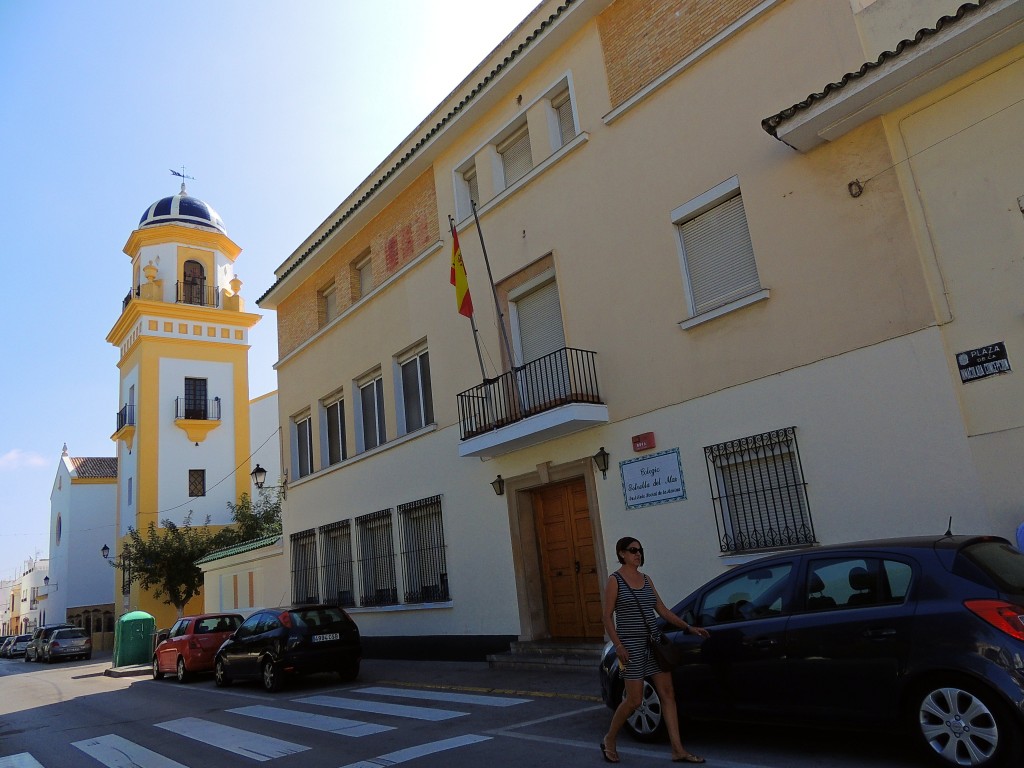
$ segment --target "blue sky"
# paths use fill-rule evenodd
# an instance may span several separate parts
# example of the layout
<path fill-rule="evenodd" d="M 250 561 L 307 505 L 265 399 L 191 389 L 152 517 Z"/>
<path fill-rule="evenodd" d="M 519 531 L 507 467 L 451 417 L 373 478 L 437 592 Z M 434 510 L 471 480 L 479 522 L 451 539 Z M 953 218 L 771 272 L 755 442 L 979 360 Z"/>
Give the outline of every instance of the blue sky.
<path fill-rule="evenodd" d="M 243 250 L 236 264 L 248 310 L 273 282 L 273 271 L 535 6 L 539 0 L 392 0 L 388 2 L 227 0 L 170 4 L 135 1 L 0 0 L 0 229 L 7 286 L 0 303 L 4 348 L 0 394 L 0 578 L 13 578 L 28 558 L 47 555 L 50 493 L 64 443 L 72 456 L 113 456 L 118 374 L 116 350 L 105 341 L 130 287 L 130 262 L 122 249 L 144 210 L 154 201 L 177 192 L 180 182 L 168 170 L 186 168 L 189 193 L 210 203 L 223 218 L 230 236 Z M 269 311 L 251 335 L 250 396 L 275 390 L 276 317 Z"/>

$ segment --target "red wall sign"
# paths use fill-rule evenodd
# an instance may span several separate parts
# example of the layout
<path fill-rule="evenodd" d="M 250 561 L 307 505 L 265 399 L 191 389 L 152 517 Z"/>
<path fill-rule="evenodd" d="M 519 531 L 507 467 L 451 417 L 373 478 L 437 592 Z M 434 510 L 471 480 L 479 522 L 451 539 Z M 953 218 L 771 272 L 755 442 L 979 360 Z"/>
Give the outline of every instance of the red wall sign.
<path fill-rule="evenodd" d="M 632 437 L 633 451 L 638 452 L 652 449 L 656 447 L 655 436 L 653 432 L 646 432 Z"/>

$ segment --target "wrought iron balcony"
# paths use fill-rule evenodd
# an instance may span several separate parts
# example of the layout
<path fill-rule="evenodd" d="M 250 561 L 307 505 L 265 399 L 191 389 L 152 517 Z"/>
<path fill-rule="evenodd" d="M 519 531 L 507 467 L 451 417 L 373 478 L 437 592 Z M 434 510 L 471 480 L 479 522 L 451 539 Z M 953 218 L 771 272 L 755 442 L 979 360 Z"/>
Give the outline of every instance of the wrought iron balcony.
<path fill-rule="evenodd" d="M 129 290 L 129 291 L 123 301 L 122 312 L 126 309 L 131 301 L 139 296 L 139 288 L 133 288 Z"/>
<path fill-rule="evenodd" d="M 460 423 L 460 456 L 486 456 L 497 455 L 608 421 L 607 408 L 601 399 L 596 368 L 596 353 L 567 347 L 507 372 L 457 395 Z M 546 414 L 547 418 L 533 419 Z"/>
<path fill-rule="evenodd" d="M 220 290 L 215 286 L 207 285 L 206 283 L 184 282 L 178 281 L 176 285 L 176 302 L 185 304 L 219 308 Z"/>
<path fill-rule="evenodd" d="M 187 397 L 178 397 L 175 401 L 175 419 L 202 420 L 214 420 L 219 421 L 221 417 L 221 401 L 219 397 L 210 400 Z"/>
<path fill-rule="evenodd" d="M 117 414 L 117 427 L 116 431 L 119 431 L 126 426 L 135 426 L 135 406 L 126 404 Z"/>

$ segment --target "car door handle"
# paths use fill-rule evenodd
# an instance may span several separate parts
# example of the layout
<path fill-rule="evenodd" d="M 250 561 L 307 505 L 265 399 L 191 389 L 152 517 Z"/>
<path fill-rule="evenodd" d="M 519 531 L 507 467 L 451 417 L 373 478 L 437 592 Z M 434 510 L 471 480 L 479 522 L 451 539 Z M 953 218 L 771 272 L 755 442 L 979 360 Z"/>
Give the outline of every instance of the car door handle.
<path fill-rule="evenodd" d="M 896 636 L 897 632 L 895 628 L 882 628 L 878 629 L 872 629 L 866 630 L 863 634 L 864 637 L 868 639 L 887 639 Z"/>

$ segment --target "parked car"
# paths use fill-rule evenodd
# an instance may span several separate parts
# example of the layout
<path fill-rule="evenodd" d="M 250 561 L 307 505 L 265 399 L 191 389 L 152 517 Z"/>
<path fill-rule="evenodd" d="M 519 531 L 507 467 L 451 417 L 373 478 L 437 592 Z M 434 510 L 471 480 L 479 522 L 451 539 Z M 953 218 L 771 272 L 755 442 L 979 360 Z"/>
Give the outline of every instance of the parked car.
<path fill-rule="evenodd" d="M 36 661 L 41 661 L 43 657 L 43 649 L 48 642 L 52 633 L 58 629 L 69 628 L 74 628 L 73 625 L 63 623 L 59 624 L 44 625 L 36 628 L 32 634 L 30 642 L 25 652 L 24 659 L 25 662 Z"/>
<path fill-rule="evenodd" d="M 7 646 L 7 658 L 16 658 L 25 655 L 28 646 L 31 641 L 32 634 L 22 634 L 14 637 Z"/>
<path fill-rule="evenodd" d="M 8 642 L 15 636 L 11 635 L 5 636 L 0 636 L 0 658 L 4 657 L 3 656 L 3 652 L 4 646 L 8 644 Z"/>
<path fill-rule="evenodd" d="M 43 647 L 41 660 L 47 663 L 51 663 L 62 658 L 72 658 L 91 659 L 92 653 L 92 646 L 91 637 L 82 628 L 67 628 L 57 629 L 50 635 L 49 640 Z"/>
<path fill-rule="evenodd" d="M 179 682 L 185 682 L 195 673 L 213 671 L 216 652 L 227 638 L 243 623 L 242 615 L 235 613 L 212 613 L 180 618 L 160 640 L 152 658 L 152 674 L 154 679 L 161 679 L 166 674 L 175 674 Z"/>
<path fill-rule="evenodd" d="M 13 644 L 17 636 L 14 635 L 10 636 L 6 636 L 0 643 L 0 658 L 9 658 L 9 649 Z"/>
<path fill-rule="evenodd" d="M 739 566 L 699 587 L 671 609 L 689 623 L 710 629 L 709 640 L 667 631 L 668 638 L 683 647 L 685 661 L 672 673 L 680 712 L 683 717 L 819 723 L 871 727 L 890 725 L 905 728 L 931 757 L 948 766 L 1020 765 L 1024 711 L 1024 554 L 999 537 L 946 535 L 885 540 L 819 547 L 767 556 Z M 647 680 L 641 705 L 628 720 L 627 729 L 639 739 L 651 739 L 663 730 L 660 700 Z M 598 666 L 603 700 L 615 709 L 624 694 L 619 663 L 609 643 Z"/>
<path fill-rule="evenodd" d="M 215 657 L 215 680 L 217 685 L 223 687 L 238 679 L 260 679 L 265 689 L 272 692 L 280 689 L 286 676 L 323 672 L 337 672 L 344 681 L 355 680 L 359 671 L 362 651 L 360 635 L 356 624 L 344 610 L 337 606 L 311 605 L 261 610 L 253 613 L 222 645 Z"/>

